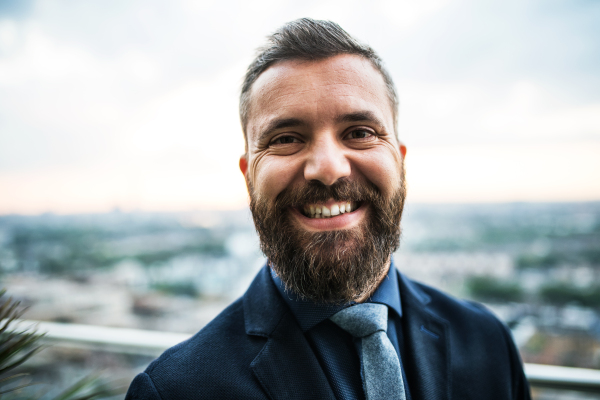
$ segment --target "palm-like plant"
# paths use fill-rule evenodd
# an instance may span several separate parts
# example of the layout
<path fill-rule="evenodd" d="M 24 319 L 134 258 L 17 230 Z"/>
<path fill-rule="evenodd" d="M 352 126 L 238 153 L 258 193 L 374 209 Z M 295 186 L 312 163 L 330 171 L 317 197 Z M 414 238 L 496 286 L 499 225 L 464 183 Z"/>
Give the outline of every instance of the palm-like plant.
<path fill-rule="evenodd" d="M 29 374 L 16 372 L 15 369 L 44 348 L 38 343 L 45 334 L 39 334 L 33 327 L 22 330 L 15 328 L 17 321 L 25 311 L 19 308 L 20 302 L 5 297 L 5 292 L 3 288 L 0 292 L 0 395 L 3 399 L 15 396 L 14 398 L 24 399 L 23 394 L 18 392 L 25 387 L 32 385 Z M 122 392 L 122 390 L 112 388 L 96 376 L 89 376 L 81 379 L 52 400 L 90 400 L 113 396 Z M 34 396 L 27 398 L 33 400 Z"/>
<path fill-rule="evenodd" d="M 27 383 L 14 386 L 15 381 L 20 381 L 28 374 L 20 373 L 14 373 L 13 370 L 22 364 L 37 352 L 41 350 L 41 346 L 36 344 L 42 336 L 35 331 L 19 331 L 11 327 L 18 318 L 22 315 L 23 311 L 19 309 L 19 302 L 11 300 L 13 298 L 4 298 L 5 292 L 3 288 L 0 292 L 0 395 L 17 390 L 29 384 Z M 13 386 L 8 389 L 4 389 L 8 386 Z"/>

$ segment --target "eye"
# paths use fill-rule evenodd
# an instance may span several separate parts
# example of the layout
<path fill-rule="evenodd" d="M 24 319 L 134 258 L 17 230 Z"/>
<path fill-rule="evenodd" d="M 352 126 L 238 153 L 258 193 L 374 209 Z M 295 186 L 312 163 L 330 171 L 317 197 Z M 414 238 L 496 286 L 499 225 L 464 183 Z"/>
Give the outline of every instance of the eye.
<path fill-rule="evenodd" d="M 285 144 L 300 143 L 299 139 L 293 136 L 280 136 L 271 142 L 271 145 Z"/>
<path fill-rule="evenodd" d="M 359 139 L 366 140 L 370 139 L 374 137 L 374 132 L 371 131 L 367 129 L 359 128 L 360 129 L 355 129 L 346 134 L 345 138 L 348 139 Z"/>

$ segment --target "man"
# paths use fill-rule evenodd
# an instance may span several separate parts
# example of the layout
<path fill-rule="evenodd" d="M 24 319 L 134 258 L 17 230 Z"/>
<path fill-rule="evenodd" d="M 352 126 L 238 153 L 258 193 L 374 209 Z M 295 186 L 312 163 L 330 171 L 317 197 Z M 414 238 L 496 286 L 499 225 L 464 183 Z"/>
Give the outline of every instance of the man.
<path fill-rule="evenodd" d="M 373 49 L 357 42 L 334 23 L 304 19 L 288 23 L 275 33 L 248 69 L 240 98 L 240 115 L 246 141 L 246 152 L 239 161 L 249 190 L 253 218 L 268 262 L 245 294 L 189 340 L 166 351 L 133 381 L 126 399 L 529 399 L 529 391 L 517 352 L 507 328 L 480 305 L 457 300 L 410 280 L 397 271 L 390 257 L 399 244 L 400 222 L 405 195 L 404 160 L 406 149 L 396 136 L 397 96 L 391 79 Z"/>

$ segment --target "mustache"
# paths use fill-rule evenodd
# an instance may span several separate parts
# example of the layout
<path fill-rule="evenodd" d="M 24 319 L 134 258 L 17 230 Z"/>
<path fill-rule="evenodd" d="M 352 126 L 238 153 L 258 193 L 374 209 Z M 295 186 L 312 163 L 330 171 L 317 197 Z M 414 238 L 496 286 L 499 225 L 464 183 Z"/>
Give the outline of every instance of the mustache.
<path fill-rule="evenodd" d="M 300 206 L 305 204 L 326 202 L 331 199 L 335 201 L 360 201 L 376 202 L 382 200 L 382 195 L 377 187 L 372 182 L 360 182 L 343 178 L 330 185 L 326 185 L 318 181 L 309 181 L 304 184 L 285 189 L 275 198 L 275 206 L 279 211 L 291 206 Z"/>

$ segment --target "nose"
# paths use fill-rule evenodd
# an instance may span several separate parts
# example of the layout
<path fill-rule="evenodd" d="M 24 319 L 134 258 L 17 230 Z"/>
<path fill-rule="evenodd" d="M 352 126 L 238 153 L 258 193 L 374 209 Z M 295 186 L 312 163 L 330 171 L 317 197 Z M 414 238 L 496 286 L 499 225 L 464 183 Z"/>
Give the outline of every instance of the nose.
<path fill-rule="evenodd" d="M 331 185 L 341 178 L 348 177 L 351 172 L 351 166 L 342 147 L 335 140 L 336 139 L 323 139 L 316 142 L 310 147 L 308 158 L 306 161 L 304 169 L 304 176 L 307 181 L 319 181 L 327 186 Z"/>

